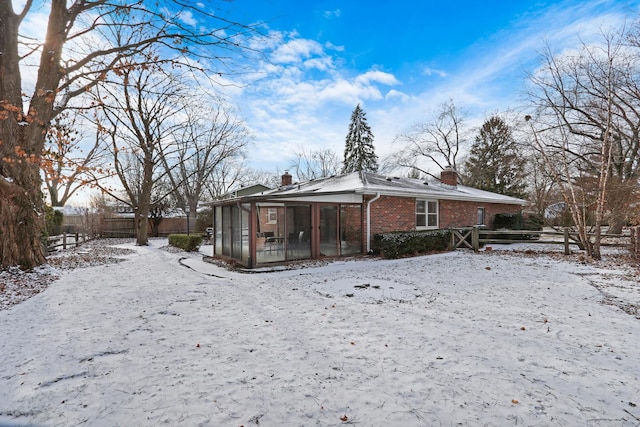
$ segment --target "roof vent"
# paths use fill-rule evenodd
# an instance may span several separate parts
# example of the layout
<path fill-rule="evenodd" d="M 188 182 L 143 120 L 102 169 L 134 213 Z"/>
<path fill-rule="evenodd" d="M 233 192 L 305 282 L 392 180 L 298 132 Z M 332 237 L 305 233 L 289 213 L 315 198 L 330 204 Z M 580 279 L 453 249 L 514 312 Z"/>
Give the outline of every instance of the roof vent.
<path fill-rule="evenodd" d="M 387 178 L 386 176 L 386 180 L 388 181 L 392 181 L 393 178 L 388 176 Z"/>

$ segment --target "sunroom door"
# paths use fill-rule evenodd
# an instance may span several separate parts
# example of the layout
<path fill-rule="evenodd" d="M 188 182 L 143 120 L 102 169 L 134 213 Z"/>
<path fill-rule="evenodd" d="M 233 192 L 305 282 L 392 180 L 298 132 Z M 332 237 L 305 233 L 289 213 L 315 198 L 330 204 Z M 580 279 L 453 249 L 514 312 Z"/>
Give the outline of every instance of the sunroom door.
<path fill-rule="evenodd" d="M 338 205 L 322 205 L 320 208 L 320 213 L 319 217 L 320 225 L 319 229 L 320 235 L 319 243 L 320 245 L 320 256 L 335 256 L 339 255 L 338 222 Z"/>

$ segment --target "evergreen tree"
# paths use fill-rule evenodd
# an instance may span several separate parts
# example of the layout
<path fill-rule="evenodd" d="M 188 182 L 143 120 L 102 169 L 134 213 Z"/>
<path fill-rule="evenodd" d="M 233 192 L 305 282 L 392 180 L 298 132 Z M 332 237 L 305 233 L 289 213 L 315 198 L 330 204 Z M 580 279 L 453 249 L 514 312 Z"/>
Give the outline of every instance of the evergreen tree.
<path fill-rule="evenodd" d="M 525 159 L 519 154 L 511 129 L 500 116 L 493 116 L 484 122 L 471 148 L 469 157 L 465 164 L 465 184 L 480 189 L 506 195 L 522 198 L 526 197 L 526 187 L 524 167 Z"/>
<path fill-rule="evenodd" d="M 378 158 L 374 151 L 373 141 L 374 137 L 370 127 L 367 123 L 366 118 L 366 114 L 358 104 L 352 113 L 348 132 L 346 140 L 342 173 L 347 173 L 357 171 L 363 171 L 376 172 L 378 168 Z"/>

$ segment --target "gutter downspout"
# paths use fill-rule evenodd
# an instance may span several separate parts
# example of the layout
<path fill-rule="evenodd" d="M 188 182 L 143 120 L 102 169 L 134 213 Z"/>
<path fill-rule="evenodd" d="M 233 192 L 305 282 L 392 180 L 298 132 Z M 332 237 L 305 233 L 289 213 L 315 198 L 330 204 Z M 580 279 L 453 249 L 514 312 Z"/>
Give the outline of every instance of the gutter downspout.
<path fill-rule="evenodd" d="M 376 193 L 375 197 L 367 202 L 367 214 L 366 212 L 367 218 L 367 254 L 371 254 L 371 234 L 370 213 L 370 208 L 371 204 L 372 204 L 381 197 L 381 196 L 380 192 Z"/>

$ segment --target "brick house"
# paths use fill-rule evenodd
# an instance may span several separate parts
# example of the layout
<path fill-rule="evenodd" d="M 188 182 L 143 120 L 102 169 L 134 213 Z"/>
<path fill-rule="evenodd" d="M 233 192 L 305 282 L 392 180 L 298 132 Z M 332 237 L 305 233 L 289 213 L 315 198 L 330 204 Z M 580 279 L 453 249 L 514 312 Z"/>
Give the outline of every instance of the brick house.
<path fill-rule="evenodd" d="M 440 180 L 427 181 L 416 179 L 384 176 L 368 172 L 357 172 L 313 180 L 302 183 L 292 183 L 292 176 L 285 172 L 281 186 L 272 190 L 264 190 L 213 203 L 214 211 L 214 256 L 231 258 L 250 268 L 258 266 L 294 260 L 368 253 L 373 234 L 395 231 L 456 228 L 480 225 L 491 227 L 496 213 L 518 213 L 526 203 L 524 200 L 463 186 L 457 184 L 457 172 L 448 168 L 442 172 Z"/>

